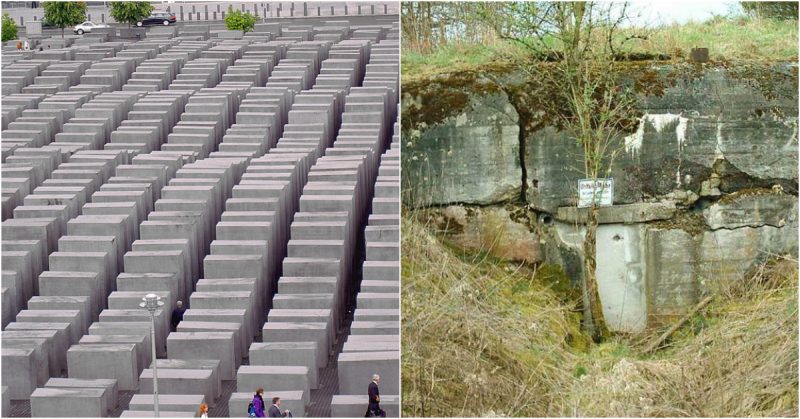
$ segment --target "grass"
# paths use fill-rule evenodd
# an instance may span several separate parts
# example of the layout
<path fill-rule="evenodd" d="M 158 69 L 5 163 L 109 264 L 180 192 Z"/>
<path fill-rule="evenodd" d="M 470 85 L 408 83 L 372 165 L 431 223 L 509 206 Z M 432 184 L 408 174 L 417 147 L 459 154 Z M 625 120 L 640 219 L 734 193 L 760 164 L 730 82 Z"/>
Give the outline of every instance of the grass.
<path fill-rule="evenodd" d="M 761 59 L 772 60 L 796 60 L 798 56 L 798 21 L 766 19 L 740 18 L 733 19 L 715 18 L 702 23 L 694 22 L 664 26 L 654 30 L 649 39 L 632 42 L 631 49 L 669 54 L 675 57 L 687 57 L 693 47 L 709 47 L 710 57 L 715 60 Z"/>
<path fill-rule="evenodd" d="M 798 60 L 798 21 L 741 18 L 716 18 L 703 22 L 693 22 L 660 26 L 650 30 L 646 40 L 635 39 L 625 43 L 625 53 L 668 54 L 672 59 L 684 61 L 693 47 L 708 47 L 711 60 Z M 480 44 L 452 43 L 438 47 L 432 53 L 422 54 L 409 50 L 404 50 L 402 56 L 403 76 L 418 76 L 455 70 L 467 66 L 480 66 L 500 60 L 506 60 L 525 53 L 519 46 L 499 40 L 488 45 Z"/>
<path fill-rule="evenodd" d="M 550 290 L 532 285 L 536 273 L 495 260 L 485 252 L 465 253 L 446 246 L 431 234 L 417 221 L 403 217 L 402 258 L 403 287 L 402 304 L 403 416 L 470 416 L 492 414 L 506 416 L 537 416 L 549 410 L 552 403 L 549 389 L 562 388 L 571 380 L 575 357 L 567 348 L 567 336 L 580 337 L 579 325 L 569 306 L 561 304 Z"/>
<path fill-rule="evenodd" d="M 509 53 L 522 53 L 517 47 L 501 41 L 490 45 L 462 43 L 452 43 L 438 47 L 433 53 L 425 54 L 409 50 L 401 54 L 403 76 L 423 76 L 429 73 L 437 73 L 454 70 L 463 67 L 473 67 L 487 64 L 499 59 L 505 60 Z"/>
<path fill-rule="evenodd" d="M 545 283 L 537 270 L 505 263 L 488 256 L 487 252 L 468 253 L 446 244 L 415 218 L 414 212 L 403 217 L 402 253 L 403 295 L 402 348 L 403 416 L 798 416 L 798 340 L 797 261 L 782 259 L 761 266 L 744 280 L 717 285 L 714 301 L 671 337 L 668 347 L 653 354 L 643 354 L 643 347 L 662 331 L 657 329 L 641 335 L 618 335 L 602 345 L 592 344 L 580 331 L 575 301 L 565 300 Z"/>

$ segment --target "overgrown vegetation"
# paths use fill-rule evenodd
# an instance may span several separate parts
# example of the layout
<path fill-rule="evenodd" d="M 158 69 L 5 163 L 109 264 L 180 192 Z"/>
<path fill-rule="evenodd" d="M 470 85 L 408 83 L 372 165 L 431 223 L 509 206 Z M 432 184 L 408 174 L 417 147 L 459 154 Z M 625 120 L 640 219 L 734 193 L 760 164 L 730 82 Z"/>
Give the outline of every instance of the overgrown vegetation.
<path fill-rule="evenodd" d="M 761 59 L 795 61 L 798 57 L 798 20 L 760 19 L 749 16 L 725 17 L 719 16 L 702 22 L 663 25 L 648 29 L 646 38 L 630 39 L 621 51 L 629 56 L 651 58 L 663 54 L 673 62 L 684 62 L 693 47 L 708 47 L 711 59 L 716 61 Z M 404 37 L 402 62 L 403 78 L 443 72 L 470 66 L 474 67 L 497 62 L 515 60 L 521 53 L 519 46 L 504 40 L 489 38 L 476 42 L 454 39 L 448 40 L 426 50 L 408 47 Z M 624 30 L 618 36 L 628 36 Z"/>
<path fill-rule="evenodd" d="M 17 39 L 18 33 L 18 29 L 16 24 L 6 11 L 2 16 L 2 20 L 1 24 L 2 26 L 2 43 L 10 40 Z"/>
<path fill-rule="evenodd" d="M 244 12 L 240 10 L 233 10 L 230 6 L 224 20 L 227 30 L 241 30 L 246 33 L 253 30 L 254 26 L 257 21 L 256 17 L 248 12 Z"/>
<path fill-rule="evenodd" d="M 118 22 L 127 23 L 129 27 L 138 23 L 150 15 L 154 9 L 154 6 L 148 2 L 140 1 L 126 1 L 124 2 L 114 2 L 110 3 L 110 15 Z"/>
<path fill-rule="evenodd" d="M 720 416 L 725 417 L 776 416 L 795 417 L 798 413 L 798 341 L 797 260 L 779 256 L 753 270 L 746 279 L 727 283 L 714 282 L 709 290 L 716 298 L 667 340 L 668 347 L 653 354 L 645 354 L 643 348 L 663 331 L 656 329 L 640 335 L 618 335 L 603 344 L 595 344 L 581 332 L 575 302 L 554 290 L 550 283 L 551 269 L 531 269 L 495 260 L 484 251 L 471 254 L 447 245 L 445 238 L 435 235 L 415 218 L 414 212 L 403 216 L 402 257 L 403 284 L 402 363 L 403 415 L 410 416 Z"/>
<path fill-rule="evenodd" d="M 798 1 L 749 1 L 747 2 L 739 2 L 746 13 L 759 18 L 772 19 L 777 19 L 798 20 Z"/>
<path fill-rule="evenodd" d="M 402 317 L 402 362 L 403 416 L 484 416 L 489 415 L 540 416 L 556 402 L 553 389 L 564 389 L 571 381 L 570 368 L 578 358 L 568 348 L 571 340 L 585 344 L 588 340 L 582 333 L 574 308 L 560 302 L 554 293 L 536 283 L 536 272 L 499 262 L 484 252 L 473 254 L 447 247 L 416 221 L 405 216 L 402 226 L 402 276 L 403 280 Z"/>
<path fill-rule="evenodd" d="M 61 29 L 62 38 L 64 38 L 64 28 L 80 24 L 86 19 L 86 14 L 87 6 L 85 2 L 79 1 L 70 1 L 64 2 L 48 1 L 43 3 L 44 15 L 43 20 L 56 27 Z"/>

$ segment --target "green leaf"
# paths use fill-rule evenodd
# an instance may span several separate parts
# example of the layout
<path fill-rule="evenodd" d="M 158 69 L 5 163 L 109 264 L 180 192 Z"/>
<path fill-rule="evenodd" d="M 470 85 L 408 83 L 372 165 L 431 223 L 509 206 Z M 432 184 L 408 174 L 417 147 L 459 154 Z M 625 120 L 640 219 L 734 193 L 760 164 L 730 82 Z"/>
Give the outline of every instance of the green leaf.
<path fill-rule="evenodd" d="M 62 38 L 64 28 L 80 24 L 86 19 L 86 12 L 87 6 L 85 2 L 57 2 L 51 1 L 43 3 L 44 13 L 44 20 L 57 27 L 62 28 Z"/>
<path fill-rule="evenodd" d="M 124 2 L 110 2 L 110 14 L 117 22 L 126 23 L 132 26 L 150 15 L 154 8 L 149 2 L 130 1 L 126 1 Z"/>
<path fill-rule="evenodd" d="M 2 20 L 2 43 L 10 40 L 17 39 L 18 35 L 18 29 L 16 24 L 7 12 L 3 13 Z"/>
<path fill-rule="evenodd" d="M 229 10 L 225 17 L 225 25 L 228 30 L 241 30 L 246 33 L 253 30 L 254 26 L 257 21 L 257 18 L 248 12 L 243 12 L 239 10 L 233 10 L 229 6 Z"/>

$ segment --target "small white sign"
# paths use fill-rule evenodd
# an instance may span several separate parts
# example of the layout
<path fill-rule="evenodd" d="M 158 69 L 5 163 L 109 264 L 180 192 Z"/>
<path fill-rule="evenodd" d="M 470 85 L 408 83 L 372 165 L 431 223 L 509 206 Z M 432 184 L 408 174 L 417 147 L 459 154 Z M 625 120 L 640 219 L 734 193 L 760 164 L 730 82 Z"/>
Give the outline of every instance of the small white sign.
<path fill-rule="evenodd" d="M 580 179 L 578 182 L 578 208 L 592 207 L 593 201 L 595 206 L 613 206 L 614 186 L 613 178 L 601 178 L 599 179 Z"/>

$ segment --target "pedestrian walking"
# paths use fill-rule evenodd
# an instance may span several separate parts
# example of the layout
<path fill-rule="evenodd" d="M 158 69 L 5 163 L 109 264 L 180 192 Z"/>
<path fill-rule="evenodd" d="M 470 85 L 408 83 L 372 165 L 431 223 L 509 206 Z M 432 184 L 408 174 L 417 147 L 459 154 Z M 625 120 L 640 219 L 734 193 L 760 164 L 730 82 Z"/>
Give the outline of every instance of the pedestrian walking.
<path fill-rule="evenodd" d="M 380 398 L 379 387 L 380 377 L 378 374 L 374 374 L 370 383 L 368 387 L 368 408 L 365 417 L 386 417 L 386 413 L 380 407 Z"/>
<path fill-rule="evenodd" d="M 288 417 L 292 417 L 291 411 L 287 409 L 283 411 L 280 410 L 280 397 L 272 397 L 272 404 L 268 411 L 268 416 L 271 418 Z"/>
<path fill-rule="evenodd" d="M 208 418 L 208 405 L 205 403 L 201 403 L 197 414 L 196 417 L 203 418 Z"/>
<path fill-rule="evenodd" d="M 252 401 L 248 407 L 248 413 L 249 417 L 264 417 L 265 406 L 263 398 L 264 389 L 259 387 L 256 391 Z"/>
<path fill-rule="evenodd" d="M 172 331 L 176 331 L 177 326 L 183 319 L 184 314 L 186 310 L 183 307 L 182 301 L 178 300 L 176 303 L 176 309 L 172 312 L 171 321 Z"/>

